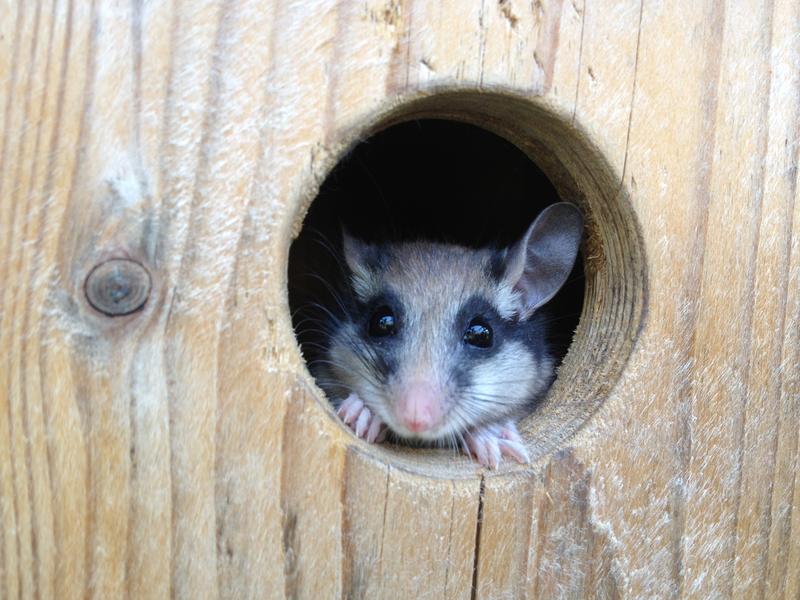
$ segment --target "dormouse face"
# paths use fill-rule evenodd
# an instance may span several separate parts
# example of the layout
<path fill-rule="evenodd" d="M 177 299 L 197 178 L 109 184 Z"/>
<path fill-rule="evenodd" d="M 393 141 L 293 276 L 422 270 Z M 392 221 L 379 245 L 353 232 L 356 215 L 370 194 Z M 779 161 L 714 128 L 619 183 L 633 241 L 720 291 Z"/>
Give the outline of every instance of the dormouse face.
<path fill-rule="evenodd" d="M 353 391 L 400 437 L 458 444 L 460 435 L 469 428 L 519 414 L 529 402 L 546 390 L 553 374 L 553 363 L 546 346 L 543 319 L 534 311 L 556 293 L 569 271 L 578 248 L 575 241 L 571 257 L 560 257 L 561 269 L 534 264 L 541 256 L 529 261 L 530 239 L 538 234 L 536 222 L 516 246 L 506 250 L 472 250 L 456 246 L 427 243 L 413 243 L 390 246 L 369 246 L 345 237 L 345 257 L 352 273 L 351 281 L 355 307 L 349 320 L 331 340 L 330 359 L 337 378 Z"/>

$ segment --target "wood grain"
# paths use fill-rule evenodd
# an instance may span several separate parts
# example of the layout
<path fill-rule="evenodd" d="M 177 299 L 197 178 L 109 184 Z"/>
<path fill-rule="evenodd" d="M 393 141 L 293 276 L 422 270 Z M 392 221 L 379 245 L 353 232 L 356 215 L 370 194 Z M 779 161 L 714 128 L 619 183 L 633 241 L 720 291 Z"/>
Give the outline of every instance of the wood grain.
<path fill-rule="evenodd" d="M 792 0 L 707 2 L 328 0 L 289 3 L 269 0 L 92 0 L 4 1 L 0 8 L 0 597 L 463 598 L 799 598 L 800 592 L 800 215 L 797 166 L 800 143 L 800 6 Z M 452 453 L 367 446 L 342 429 L 307 373 L 291 330 L 286 291 L 287 251 L 320 182 L 350 145 L 394 121 L 434 115 L 477 123 L 511 139 L 546 171 L 564 197 L 580 203 L 589 218 L 586 304 L 575 342 L 544 408 L 522 424 L 535 464 L 486 473 Z M 84 297 L 84 281 L 93 268 L 111 258 L 131 259 L 148 270 L 153 285 L 143 310 L 116 318 L 97 313 Z"/>

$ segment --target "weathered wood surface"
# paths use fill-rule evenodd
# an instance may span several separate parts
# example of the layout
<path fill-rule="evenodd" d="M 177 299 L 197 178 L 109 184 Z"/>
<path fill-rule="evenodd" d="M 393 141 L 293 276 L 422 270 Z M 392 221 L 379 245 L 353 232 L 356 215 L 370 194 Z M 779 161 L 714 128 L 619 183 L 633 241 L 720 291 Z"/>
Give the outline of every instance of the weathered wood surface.
<path fill-rule="evenodd" d="M 348 1 L 2 1 L 0 9 L 0 598 L 231 597 L 465 598 L 582 597 L 799 598 L 800 590 L 800 205 L 797 199 L 800 104 L 800 5 L 795 0 L 706 2 Z M 318 401 L 291 334 L 285 290 L 287 251 L 315 189 L 342 149 L 389 110 L 437 90 L 506 90 L 540 108 L 607 158 L 612 179 L 596 182 L 632 207 L 639 222 L 648 280 L 643 327 L 618 381 L 608 382 L 607 401 L 576 436 L 551 443 L 533 467 L 483 474 L 461 457 L 366 447 L 344 431 Z M 94 311 L 84 298 L 84 280 L 94 265 L 120 256 L 143 264 L 153 277 L 149 300 L 142 311 L 112 319 Z M 472 94 L 469 116 L 434 100 L 435 112 L 476 120 L 484 97 L 487 117 L 498 130 L 537 127 L 504 120 L 503 97 Z M 565 380 L 583 364 L 574 351 L 565 362 Z M 610 302 L 600 289 L 591 302 Z M 555 401 L 570 394 L 557 386 Z"/>

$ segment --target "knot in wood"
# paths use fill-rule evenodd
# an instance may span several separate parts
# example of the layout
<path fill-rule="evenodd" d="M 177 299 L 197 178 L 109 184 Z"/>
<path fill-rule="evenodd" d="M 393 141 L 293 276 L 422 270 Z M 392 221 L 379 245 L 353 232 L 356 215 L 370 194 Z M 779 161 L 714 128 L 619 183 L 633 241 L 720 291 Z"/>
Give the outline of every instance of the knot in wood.
<path fill-rule="evenodd" d="M 123 316 L 135 312 L 143 307 L 148 299 L 151 287 L 151 277 L 147 270 L 140 264 L 128 259 L 111 259 L 96 266 L 89 274 L 85 284 L 85 292 L 88 302 L 98 311 L 108 316 Z"/>

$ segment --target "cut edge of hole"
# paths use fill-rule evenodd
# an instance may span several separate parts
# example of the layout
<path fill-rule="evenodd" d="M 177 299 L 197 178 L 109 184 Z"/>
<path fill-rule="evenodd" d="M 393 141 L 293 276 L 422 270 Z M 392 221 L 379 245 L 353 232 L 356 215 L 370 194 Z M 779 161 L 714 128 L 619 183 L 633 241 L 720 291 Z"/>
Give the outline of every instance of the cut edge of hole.
<path fill-rule="evenodd" d="M 520 421 L 520 429 L 532 457 L 529 466 L 504 461 L 499 472 L 513 472 L 539 467 L 587 425 L 612 392 L 623 373 L 646 321 L 648 286 L 647 262 L 639 222 L 622 178 L 591 139 L 591 133 L 581 123 L 538 98 L 503 89 L 483 90 L 444 89 L 395 99 L 373 113 L 336 129 L 315 154 L 310 179 L 295 199 L 289 238 L 281 253 L 288 259 L 290 245 L 301 232 L 304 220 L 324 180 L 355 146 L 395 125 L 418 119 L 444 119 L 478 126 L 514 144 L 549 178 L 561 199 L 579 205 L 586 218 L 586 235 L 581 250 L 584 262 L 585 285 L 583 306 L 574 335 L 551 388 L 530 414 Z M 421 475 L 438 478 L 474 477 L 479 466 L 464 455 L 455 460 L 453 451 L 368 444 L 348 434 L 348 442 L 382 462 Z M 300 370 L 299 376 L 331 419 L 346 431 L 305 363 L 292 327 L 287 295 L 285 317 Z M 288 260 L 282 288 L 288 291 Z"/>

